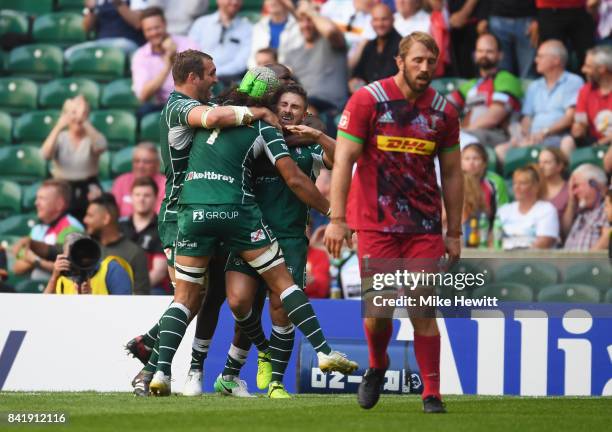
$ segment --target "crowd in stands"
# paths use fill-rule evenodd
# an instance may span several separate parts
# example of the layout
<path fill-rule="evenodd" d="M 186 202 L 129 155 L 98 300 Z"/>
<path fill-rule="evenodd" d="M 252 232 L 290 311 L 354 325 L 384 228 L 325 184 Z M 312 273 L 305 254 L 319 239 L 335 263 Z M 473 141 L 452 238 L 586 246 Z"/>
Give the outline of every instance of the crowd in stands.
<path fill-rule="evenodd" d="M 50 161 L 49 178 L 26 179 L 37 188 L 34 204 L 38 221 L 23 238 L 0 227 L 0 237 L 8 239 L 0 250 L 0 290 L 12 290 L 21 277 L 44 282 L 45 292 L 64 292 L 60 273 L 67 270 L 68 246 L 83 237 L 67 238 L 75 232 L 98 240 L 105 268 L 95 285 L 66 288 L 66 292 L 166 294 L 172 293 L 157 230 L 157 216 L 164 193 L 165 178 L 160 172 L 160 157 L 155 133 L 156 119 L 174 86 L 171 69 L 175 53 L 194 47 L 213 56 L 219 81 L 217 93 L 238 81 L 250 66 L 280 63 L 286 65 L 308 93 L 310 121 L 319 121 L 332 137 L 347 98 L 364 85 L 398 72 L 396 58 L 400 38 L 414 31 L 430 32 L 442 50 L 432 85 L 461 113 L 462 168 L 465 175 L 464 234 L 474 228 L 474 221 L 486 220 L 488 234 L 484 247 L 504 249 L 560 249 L 582 252 L 610 249 L 612 148 L 612 0 L 308 0 L 84 0 L 82 5 L 60 0 L 41 0 L 38 11 L 21 11 L 18 1 L 9 0 L 9 9 L 0 10 L 0 74 L 0 131 L 8 127 L 8 138 L 0 135 L 0 160 L 3 147 L 38 145 L 42 159 Z M 307 293 L 313 297 L 359 297 L 359 271 L 355 254 L 347 250 L 341 260 L 330 260 L 321 240 L 327 218 L 313 211 L 311 217 Z M 48 115 L 38 130 L 46 135 L 31 143 L 16 132 L 20 117 L 38 108 L 62 109 Z M 41 30 L 43 17 L 58 15 L 74 17 L 81 27 L 49 36 Z M 33 77 L 34 105 L 5 95 L 22 90 L 15 79 Z M 118 53 L 119 76 L 107 71 L 103 62 L 90 69 L 78 62 L 112 57 Z M 64 86 L 59 101 L 42 103 L 42 89 L 52 81 Z M 53 50 L 58 45 L 64 54 L 58 70 L 45 69 L 43 62 Z M 130 89 L 112 104 L 100 96 L 126 81 Z M 18 60 L 18 50 L 32 45 L 30 70 Z M 329 197 L 329 172 L 322 173 L 316 185 Z M 131 291 L 114 290 L 112 285 L 128 277 Z M 501 229 L 501 242 L 495 245 L 495 229 Z M 0 171 L 0 181 L 15 181 Z M 52 21 L 56 27 L 71 19 Z M 130 128 L 131 137 L 121 135 Z"/>

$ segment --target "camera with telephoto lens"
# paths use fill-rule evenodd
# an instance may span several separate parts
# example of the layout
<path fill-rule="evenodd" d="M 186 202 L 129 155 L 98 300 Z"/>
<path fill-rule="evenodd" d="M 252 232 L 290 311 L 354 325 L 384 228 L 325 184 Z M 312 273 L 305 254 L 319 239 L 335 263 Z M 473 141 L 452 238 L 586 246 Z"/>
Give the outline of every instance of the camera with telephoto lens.
<path fill-rule="evenodd" d="M 68 259 L 70 263 L 70 269 L 66 276 L 73 280 L 78 285 L 82 284 L 94 275 L 101 257 L 101 249 L 97 242 L 89 238 L 80 238 L 71 245 L 68 256 Z"/>

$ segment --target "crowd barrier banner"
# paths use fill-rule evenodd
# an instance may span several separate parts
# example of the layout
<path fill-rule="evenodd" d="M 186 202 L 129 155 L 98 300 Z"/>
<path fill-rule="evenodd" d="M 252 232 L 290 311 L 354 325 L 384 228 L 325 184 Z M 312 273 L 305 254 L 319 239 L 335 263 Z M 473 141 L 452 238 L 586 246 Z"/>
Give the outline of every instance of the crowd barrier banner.
<path fill-rule="evenodd" d="M 612 395 L 612 318 L 599 318 L 586 306 L 567 305 L 566 317 L 548 319 L 547 306 L 532 305 L 530 310 L 516 310 L 509 317 L 500 311 L 497 318 L 483 317 L 438 319 L 441 335 L 441 389 L 444 394 L 533 395 Z M 146 331 L 158 320 L 170 301 L 168 296 L 63 296 L 28 294 L 0 294 L 0 390 L 21 391 L 131 391 L 130 381 L 142 366 L 138 361 L 126 355 L 123 346 L 131 338 Z M 325 333 L 335 349 L 345 352 L 360 363 L 359 372 L 347 377 L 336 374 L 323 375 L 317 369 L 313 351 L 299 336 L 286 375 L 285 384 L 289 392 L 354 392 L 367 365 L 367 350 L 363 334 L 360 301 L 312 300 Z M 413 331 L 409 320 L 394 320 L 393 342 L 389 351 L 392 361 L 384 390 L 393 393 L 419 392 L 420 381 L 412 343 Z M 235 327 L 229 309 L 224 304 L 205 367 L 204 391 L 212 391 L 212 384 L 222 369 Z M 176 355 L 173 366 L 173 391 L 180 392 L 189 366 L 191 345 L 195 327 L 192 323 Z M 248 383 L 250 391 L 255 391 L 256 352 L 252 349 L 241 376 Z M 264 327 L 269 334 L 270 319 L 264 314 Z"/>

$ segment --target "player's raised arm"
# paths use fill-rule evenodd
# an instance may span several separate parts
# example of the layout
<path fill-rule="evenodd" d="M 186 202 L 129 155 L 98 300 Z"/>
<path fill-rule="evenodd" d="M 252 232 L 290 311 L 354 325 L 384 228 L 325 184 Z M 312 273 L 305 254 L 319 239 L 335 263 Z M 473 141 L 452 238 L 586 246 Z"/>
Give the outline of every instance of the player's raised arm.
<path fill-rule="evenodd" d="M 299 125 L 289 125 L 284 127 L 291 133 L 303 138 L 311 143 L 314 142 L 321 145 L 324 153 L 323 158 L 323 162 L 328 169 L 332 169 L 334 160 L 336 141 L 331 137 L 321 131 L 303 124 Z"/>
<path fill-rule="evenodd" d="M 248 125 L 257 120 L 263 120 L 275 127 L 281 130 L 281 126 L 277 116 L 267 108 L 261 107 L 231 106 L 220 106 L 214 107 L 203 105 L 191 109 L 188 116 L 188 122 L 190 127 L 195 128 L 205 128 L 209 129 L 241 126 Z"/>
<path fill-rule="evenodd" d="M 351 233 L 346 221 L 346 203 L 351 181 L 352 167 L 363 151 L 363 144 L 358 143 L 339 134 L 335 152 L 334 167 L 332 174 L 330 197 L 331 201 L 331 214 L 330 223 L 326 229 L 324 242 L 328 250 L 333 257 L 339 257 L 345 239 L 351 248 Z"/>

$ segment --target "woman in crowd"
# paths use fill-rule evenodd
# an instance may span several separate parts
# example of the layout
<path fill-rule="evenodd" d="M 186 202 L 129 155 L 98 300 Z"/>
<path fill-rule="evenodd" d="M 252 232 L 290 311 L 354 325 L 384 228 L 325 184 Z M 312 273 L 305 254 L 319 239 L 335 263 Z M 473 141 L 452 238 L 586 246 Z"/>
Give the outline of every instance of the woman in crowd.
<path fill-rule="evenodd" d="M 466 146 L 462 151 L 462 169 L 464 174 L 474 176 L 480 180 L 480 186 L 482 191 L 487 213 L 492 219 L 496 213 L 498 207 L 509 202 L 507 190 L 503 178 L 493 172 L 487 171 L 488 156 L 484 148 L 479 144 L 474 143 Z M 494 221 L 490 220 L 491 225 Z"/>
<path fill-rule="evenodd" d="M 559 220 L 556 208 L 550 202 L 542 200 L 544 193 L 543 182 L 540 174 L 535 164 L 517 169 L 513 176 L 513 190 L 517 201 L 501 206 L 497 214 L 501 222 L 503 233 L 503 250 L 528 248 L 539 249 L 553 248 L 557 243 L 559 236 Z"/>
<path fill-rule="evenodd" d="M 545 191 L 543 199 L 551 203 L 557 210 L 559 218 L 562 216 L 569 199 L 569 191 L 568 182 L 562 177 L 568 166 L 568 160 L 564 153 L 557 148 L 553 147 L 547 147 L 539 154 L 538 166 L 541 173 Z"/>
<path fill-rule="evenodd" d="M 104 136 L 92 126 L 88 118 L 89 112 L 89 105 L 83 96 L 79 96 L 65 101 L 60 118 L 43 144 L 41 151 L 44 158 L 52 161 L 51 173 L 54 178 L 68 181 L 72 189 L 72 196 L 69 213 L 81 221 L 86 211 L 88 200 L 98 195 L 102 191 L 97 178 L 98 172 L 98 162 L 100 155 L 107 149 L 107 142 Z"/>

